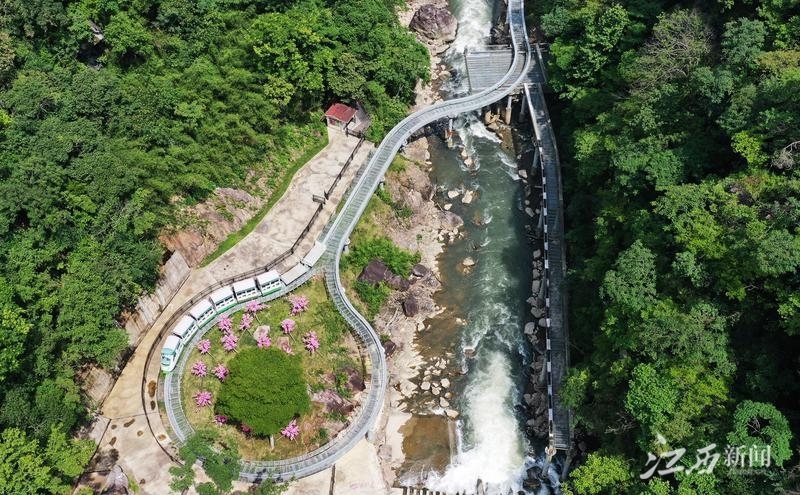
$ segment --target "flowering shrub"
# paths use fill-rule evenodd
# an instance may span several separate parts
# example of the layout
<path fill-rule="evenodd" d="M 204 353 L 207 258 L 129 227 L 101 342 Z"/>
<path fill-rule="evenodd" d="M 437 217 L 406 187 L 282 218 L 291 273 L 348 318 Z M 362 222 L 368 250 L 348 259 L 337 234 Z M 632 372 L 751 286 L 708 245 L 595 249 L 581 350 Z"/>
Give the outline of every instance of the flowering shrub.
<path fill-rule="evenodd" d="M 227 333 L 222 336 L 221 341 L 225 350 L 229 352 L 235 350 L 237 347 L 239 338 L 232 333 Z"/>
<path fill-rule="evenodd" d="M 294 355 L 294 353 L 289 342 L 285 341 L 281 343 L 280 347 L 285 353 L 290 355 Z"/>
<path fill-rule="evenodd" d="M 210 339 L 203 339 L 198 343 L 197 348 L 201 355 L 202 354 L 207 354 L 210 350 L 211 346 L 211 342 Z"/>
<path fill-rule="evenodd" d="M 250 327 L 253 321 L 253 316 L 249 313 L 244 313 L 242 316 L 239 326 L 240 330 L 249 330 Z"/>
<path fill-rule="evenodd" d="M 219 415 L 219 414 L 214 416 L 214 421 L 216 425 L 220 426 L 226 424 L 228 421 L 228 417 L 225 415 Z"/>
<path fill-rule="evenodd" d="M 292 331 L 293 332 L 296 326 L 296 322 L 292 319 L 287 318 L 282 321 L 280 325 L 285 334 L 289 335 Z"/>
<path fill-rule="evenodd" d="M 272 342 L 271 341 L 270 337 L 266 334 L 261 334 L 257 339 L 257 344 L 258 348 L 265 348 L 270 347 Z"/>
<path fill-rule="evenodd" d="M 229 316 L 225 315 L 220 318 L 218 322 L 218 325 L 220 329 L 221 330 L 225 333 L 229 333 L 232 329 L 233 324 L 232 320 Z"/>
<path fill-rule="evenodd" d="M 199 391 L 192 396 L 195 400 L 197 407 L 205 407 L 211 405 L 212 401 L 212 396 L 211 392 L 207 391 Z"/>
<path fill-rule="evenodd" d="M 191 369 L 191 373 L 196 376 L 201 377 L 205 377 L 207 374 L 207 367 L 205 363 L 201 361 L 197 361 L 192 365 Z"/>
<path fill-rule="evenodd" d="M 299 428 L 295 419 L 292 419 L 286 427 L 281 430 L 281 434 L 288 439 L 293 440 L 299 435 Z"/>
<path fill-rule="evenodd" d="M 222 381 L 226 378 L 229 373 L 229 369 L 222 364 L 218 364 L 214 369 L 213 372 L 216 377 L 221 381 Z"/>
<path fill-rule="evenodd" d="M 247 302 L 245 307 L 247 312 L 254 314 L 261 310 L 268 308 L 266 305 L 257 300 L 252 300 Z"/>
<path fill-rule="evenodd" d="M 306 310 L 309 304 L 309 301 L 307 297 L 303 296 L 290 295 L 287 299 L 292 306 L 291 311 L 291 315 L 296 315 Z"/>
<path fill-rule="evenodd" d="M 315 332 L 311 331 L 306 334 L 302 339 L 306 349 L 310 351 L 313 355 L 317 351 L 320 346 L 320 343 Z"/>

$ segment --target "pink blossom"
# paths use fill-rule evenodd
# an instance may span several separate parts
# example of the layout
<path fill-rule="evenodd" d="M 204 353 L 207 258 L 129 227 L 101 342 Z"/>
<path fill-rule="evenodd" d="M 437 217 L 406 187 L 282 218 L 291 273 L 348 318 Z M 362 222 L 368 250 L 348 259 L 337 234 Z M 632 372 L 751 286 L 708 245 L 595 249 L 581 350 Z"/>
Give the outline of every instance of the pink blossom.
<path fill-rule="evenodd" d="M 197 348 L 201 355 L 202 354 L 206 354 L 210 351 L 211 345 L 211 341 L 208 339 L 203 339 L 198 343 Z"/>
<path fill-rule="evenodd" d="M 281 351 L 282 350 L 285 352 L 290 355 L 294 355 L 294 353 L 288 341 L 285 341 L 280 344 Z"/>
<path fill-rule="evenodd" d="M 288 439 L 293 440 L 299 435 L 299 428 L 294 418 L 286 427 L 281 430 L 281 434 Z"/>
<path fill-rule="evenodd" d="M 310 351 L 313 355 L 317 351 L 320 346 L 317 336 L 315 332 L 311 331 L 305 335 L 302 339 L 306 349 Z"/>
<path fill-rule="evenodd" d="M 229 352 L 235 350 L 237 347 L 239 338 L 232 333 L 226 333 L 221 337 L 221 341 L 225 350 Z"/>
<path fill-rule="evenodd" d="M 231 332 L 232 328 L 232 324 L 233 324 L 232 320 L 228 315 L 224 315 L 219 319 L 218 324 L 219 328 L 225 333 Z"/>
<path fill-rule="evenodd" d="M 280 325 L 283 330 L 287 335 L 294 331 L 294 330 L 296 326 L 296 322 L 292 319 L 287 318 L 282 321 Z"/>
<path fill-rule="evenodd" d="M 195 400 L 197 407 L 203 407 L 211 405 L 212 401 L 212 396 L 211 392 L 207 391 L 199 391 L 192 396 Z"/>
<path fill-rule="evenodd" d="M 239 326 L 240 330 L 248 330 L 250 327 L 253 321 L 253 317 L 252 315 L 248 313 L 244 313 L 242 316 Z"/>
<path fill-rule="evenodd" d="M 267 334 L 263 334 L 258 336 L 257 343 L 258 348 L 265 348 L 270 347 L 272 342 L 270 338 Z"/>
<path fill-rule="evenodd" d="M 257 300 L 251 300 L 246 303 L 246 311 L 254 314 L 263 309 L 268 307 Z"/>
<path fill-rule="evenodd" d="M 220 426 L 226 424 L 228 421 L 228 417 L 224 415 L 216 415 L 215 414 L 214 419 L 215 424 Z"/>
<path fill-rule="evenodd" d="M 196 376 L 201 377 L 205 377 L 207 374 L 207 367 L 205 363 L 201 361 L 197 361 L 192 365 L 191 369 L 191 373 Z"/>
<path fill-rule="evenodd" d="M 221 381 L 224 381 L 227 376 L 229 373 L 229 369 L 223 365 L 219 364 L 214 368 L 213 372 L 216 377 Z"/>
<path fill-rule="evenodd" d="M 241 423 L 240 428 L 243 434 L 248 435 L 252 432 L 252 428 L 248 425 L 245 423 Z"/>
<path fill-rule="evenodd" d="M 291 313 L 292 315 L 296 315 L 306 310 L 308 306 L 309 302 L 308 297 L 302 296 L 290 295 L 287 299 L 292 306 Z"/>

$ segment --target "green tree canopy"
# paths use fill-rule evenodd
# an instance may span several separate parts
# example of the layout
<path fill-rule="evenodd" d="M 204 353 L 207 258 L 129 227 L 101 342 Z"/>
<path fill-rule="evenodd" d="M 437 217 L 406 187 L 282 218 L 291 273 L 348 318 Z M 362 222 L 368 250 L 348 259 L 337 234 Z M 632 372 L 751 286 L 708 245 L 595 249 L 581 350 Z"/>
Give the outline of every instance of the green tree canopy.
<path fill-rule="evenodd" d="M 239 352 L 229 363 L 230 374 L 223 384 L 215 405 L 215 412 L 228 416 L 237 422 L 244 423 L 251 427 L 254 433 L 261 435 L 275 435 L 292 419 L 308 411 L 310 407 L 310 401 L 299 357 L 290 355 L 274 348 L 261 349 L 251 348 Z"/>

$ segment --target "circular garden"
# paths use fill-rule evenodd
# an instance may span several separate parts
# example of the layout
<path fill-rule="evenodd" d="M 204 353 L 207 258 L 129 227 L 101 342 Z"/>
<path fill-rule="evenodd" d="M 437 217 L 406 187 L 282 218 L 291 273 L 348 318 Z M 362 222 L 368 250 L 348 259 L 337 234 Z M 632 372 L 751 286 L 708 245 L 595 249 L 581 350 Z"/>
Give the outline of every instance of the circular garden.
<path fill-rule="evenodd" d="M 246 460 L 277 460 L 301 455 L 322 445 L 347 426 L 353 409 L 358 405 L 359 394 L 364 388 L 364 369 L 359 351 L 348 325 L 328 298 L 321 280 L 315 279 L 293 294 L 273 301 L 268 305 L 256 300 L 246 303 L 242 310 L 219 318 L 194 348 L 189 349 L 181 381 L 182 402 L 186 417 L 195 430 L 214 428 L 226 444 L 237 446 L 239 455 Z"/>

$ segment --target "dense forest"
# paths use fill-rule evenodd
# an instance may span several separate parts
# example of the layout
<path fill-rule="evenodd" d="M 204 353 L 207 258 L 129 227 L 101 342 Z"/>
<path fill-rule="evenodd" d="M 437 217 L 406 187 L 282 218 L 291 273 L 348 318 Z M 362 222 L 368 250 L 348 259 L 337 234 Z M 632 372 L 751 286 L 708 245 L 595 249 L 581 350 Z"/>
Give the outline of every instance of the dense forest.
<path fill-rule="evenodd" d="M 428 79 L 428 53 L 398 22 L 394 11 L 400 0 L 134 0 L 129 2 L 86 0 L 3 0 L 0 4 L 0 430 L 0 493 L 63 493 L 94 451 L 91 444 L 68 441 L 71 432 L 85 420 L 89 411 L 80 387 L 81 370 L 96 364 L 112 368 L 129 342 L 117 318 L 144 291 L 153 288 L 164 253 L 156 238 L 171 225 L 179 208 L 204 200 L 217 186 L 251 188 L 262 177 L 270 187 L 280 180 L 290 158 L 321 133 L 323 106 L 337 99 L 362 101 L 374 120 L 369 135 L 375 140 L 405 114 L 418 78 Z"/>
<path fill-rule="evenodd" d="M 549 73 L 562 153 L 570 253 L 571 370 L 563 397 L 573 409 L 577 438 L 590 452 L 568 478 L 573 494 L 714 494 L 795 493 L 799 490 L 800 388 L 800 87 L 800 2 L 787 0 L 682 2 L 629 0 L 552 0 L 535 3 L 536 17 L 550 47 Z M 768 460 L 753 456 L 770 447 Z M 684 456 L 668 470 L 668 466 L 684 448 Z"/>

